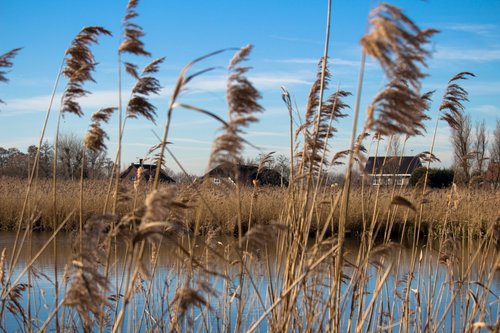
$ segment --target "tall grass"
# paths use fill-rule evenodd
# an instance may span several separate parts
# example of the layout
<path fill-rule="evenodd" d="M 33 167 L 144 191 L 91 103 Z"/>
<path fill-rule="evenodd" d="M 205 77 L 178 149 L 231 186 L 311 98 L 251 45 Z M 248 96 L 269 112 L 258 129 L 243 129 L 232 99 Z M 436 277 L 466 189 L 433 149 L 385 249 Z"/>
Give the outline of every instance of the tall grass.
<path fill-rule="evenodd" d="M 217 186 L 205 181 L 186 185 L 160 184 L 158 175 L 150 184 L 120 182 L 118 167 L 107 181 L 68 181 L 37 179 L 34 164 L 28 184 L 12 178 L 0 177 L 0 227 L 16 231 L 14 248 L 10 250 L 10 260 L 3 249 L 0 259 L 1 302 L 0 321 L 1 329 L 112 331 L 277 331 L 322 332 L 500 330 L 498 283 L 500 228 L 496 204 L 500 201 L 499 193 L 490 190 L 462 187 L 430 191 L 425 187 L 356 187 L 351 183 L 352 169 L 366 160 L 364 142 L 370 133 L 391 138 L 396 135 L 416 136 L 424 132 L 432 95 L 419 90 L 429 52 L 425 47 L 436 30 L 421 30 L 398 8 L 382 3 L 370 13 L 368 33 L 362 38 L 362 55 L 350 147 L 330 157 L 328 141 L 336 139 L 334 125 L 348 107 L 342 99 L 350 94 L 339 87 L 328 95 L 330 73 L 328 69 L 330 6 L 328 10 L 325 47 L 309 97 L 303 123 L 294 128 L 294 109 L 291 94 L 283 87 L 283 99 L 290 117 L 290 184 L 289 188 L 245 187 L 240 184 Z M 211 117 L 222 126 L 220 135 L 215 139 L 210 163 L 232 166 L 241 160 L 246 140 L 242 138 L 245 128 L 258 120 L 260 94 L 245 74 L 251 69 L 242 63 L 250 58 L 251 44 L 240 48 L 219 50 L 189 62 L 180 73 L 168 104 L 163 135 L 158 145 L 157 166 L 164 164 L 173 112 L 179 107 Z M 105 107 L 94 114 L 85 141 L 86 150 L 106 150 L 106 133 L 101 126 L 118 109 L 119 142 L 115 160 L 119 166 L 126 120 L 140 116 L 155 122 L 156 110 L 146 96 L 159 93 L 160 83 L 154 76 L 164 58 L 151 61 L 139 74 L 137 65 L 122 61 L 125 54 L 149 56 L 141 40 L 143 29 L 130 21 L 137 16 L 138 1 L 129 1 L 123 22 L 124 37 L 118 50 L 119 80 L 117 107 Z M 183 90 L 199 76 L 216 68 L 207 68 L 191 74 L 192 65 L 231 50 L 236 51 L 227 68 L 227 119 L 204 108 L 181 102 Z M 61 103 L 61 113 L 82 114 L 76 98 L 87 93 L 82 86 L 96 65 L 88 45 L 97 42 L 97 35 L 111 33 L 100 27 L 84 28 L 67 51 L 61 72 L 69 78 Z M 388 83 L 371 101 L 361 132 L 357 133 L 366 56 L 374 57 L 380 64 Z M 451 79 L 438 115 L 454 128 L 459 125 L 455 118 L 460 117 L 467 92 L 455 82 L 469 73 L 464 72 Z M 40 258 L 63 231 L 73 232 L 74 252 L 71 256 L 52 248 L 54 275 L 37 269 Z M 339 188 L 323 187 L 322 171 L 339 162 L 340 157 L 347 157 L 346 182 Z M 122 117 L 121 66 L 137 80 Z M 32 248 L 27 235 L 36 230 L 51 231 L 43 245 Z M 49 298 L 46 289 L 35 287 L 47 283 L 54 286 Z M 429 151 L 422 154 L 431 163 L 434 140 Z M 56 262 L 66 261 L 62 274 Z M 46 121 L 42 126 L 42 142 Z"/>

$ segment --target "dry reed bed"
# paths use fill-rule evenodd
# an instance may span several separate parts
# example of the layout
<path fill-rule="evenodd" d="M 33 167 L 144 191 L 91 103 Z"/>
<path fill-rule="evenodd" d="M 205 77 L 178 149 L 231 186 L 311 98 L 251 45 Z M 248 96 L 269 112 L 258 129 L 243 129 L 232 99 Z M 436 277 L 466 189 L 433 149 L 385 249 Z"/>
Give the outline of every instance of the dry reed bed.
<path fill-rule="evenodd" d="M 339 89 L 327 97 L 330 75 L 327 64 L 331 4 L 330 0 L 324 52 L 308 99 L 304 122 L 293 129 L 293 102 L 285 88 L 282 94 L 290 115 L 290 157 L 292 174 L 291 189 L 214 187 L 206 184 L 173 187 L 159 183 L 159 170 L 165 159 L 173 111 L 179 108 L 204 113 L 222 125 L 210 158 L 210 165 L 233 164 L 241 160 L 245 141 L 240 135 L 264 109 L 259 103 L 260 94 L 248 79 L 245 64 L 253 46 L 241 47 L 229 62 L 227 84 L 228 120 L 201 107 L 182 103 L 182 94 L 193 79 L 214 68 L 193 72 L 191 67 L 207 58 L 229 50 L 219 50 L 191 61 L 181 70 L 170 99 L 164 131 L 155 155 L 158 167 L 154 183 L 136 187 L 119 182 L 119 170 L 114 170 L 115 182 L 96 181 L 66 182 L 53 177 L 52 182 L 36 179 L 33 167 L 29 184 L 4 177 L 0 181 L 0 221 L 6 229 L 16 226 L 16 239 L 7 258 L 3 250 L 0 261 L 2 296 L 0 304 L 0 328 L 7 331 L 7 322 L 16 322 L 22 330 L 91 331 L 254 331 L 263 329 L 276 332 L 398 331 L 474 331 L 482 328 L 499 331 L 498 296 L 491 292 L 500 269 L 498 246 L 500 231 L 497 216 L 498 193 L 482 190 L 453 188 L 429 192 L 422 189 L 351 187 L 351 171 L 355 160 L 363 160 L 365 132 L 386 136 L 423 134 L 431 93 L 420 92 L 420 80 L 427 76 L 428 44 L 436 29 L 420 29 L 399 9 L 383 2 L 370 13 L 369 28 L 361 41 L 363 52 L 356 101 L 360 100 L 365 56 L 373 56 L 382 67 L 387 82 L 369 105 L 365 122 L 360 132 L 355 119 L 349 149 L 334 155 L 348 158 L 345 182 L 342 189 L 318 188 L 314 185 L 329 162 L 324 158 L 336 130 L 332 122 L 346 116 L 344 98 L 351 93 Z M 154 122 L 156 111 L 147 96 L 160 92 L 160 83 L 154 76 L 164 58 L 155 59 L 140 72 L 128 57 L 152 55 L 144 48 L 142 27 L 135 23 L 138 0 L 129 0 L 122 23 L 123 35 L 118 51 L 118 67 L 137 80 L 125 109 L 120 89 L 118 108 L 104 108 L 94 113 L 85 142 L 86 150 L 103 151 L 107 135 L 100 126 L 118 112 L 119 137 L 115 165 L 121 165 L 121 142 L 127 119 L 143 117 Z M 54 264 L 52 277 L 54 296 L 47 314 L 40 306 L 43 297 L 31 285 L 49 277 L 32 270 L 40 251 L 17 273 L 19 253 L 26 249 L 32 253 L 30 228 L 20 231 L 31 222 L 36 227 L 55 230 L 43 248 L 52 245 L 54 261 L 58 262 L 57 226 L 79 230 L 74 246 L 76 252 L 59 282 L 60 269 Z M 60 76 L 67 76 L 55 139 L 56 146 L 62 114 L 82 115 L 77 99 L 89 93 L 82 88 L 96 66 L 90 47 L 110 32 L 101 27 L 86 27 L 79 33 L 66 52 Z M 441 118 L 454 130 L 460 129 L 468 94 L 457 82 L 475 75 L 461 71 L 449 81 L 436 122 L 434 138 Z M 178 259 L 164 276 L 158 260 L 161 244 L 167 242 Z M 393 241 L 391 231 L 398 228 L 410 235 L 409 255 L 402 257 L 400 240 Z M 362 230 L 358 248 L 349 250 L 345 237 Z M 198 244 L 186 229 L 207 234 L 206 240 Z M 236 233 L 238 238 L 223 244 L 216 235 Z M 225 263 L 215 268 L 210 255 Z M 357 101 L 352 118 L 357 119 L 360 111 Z M 432 144 L 426 160 L 434 160 Z M 273 246 L 274 259 L 264 255 Z M 197 247 L 204 249 L 206 256 L 198 256 Z M 254 271 L 256 261 L 264 271 Z M 259 290 L 258 283 L 264 281 L 268 284 Z M 431 236 L 426 239 L 420 238 L 422 232 Z M 59 159 L 54 155 L 54 171 Z M 27 307 L 20 303 L 27 296 Z M 24 202 L 26 190 L 31 192 Z"/>
<path fill-rule="evenodd" d="M 422 223 L 426 229 L 430 227 L 439 230 L 445 221 L 450 222 L 457 232 L 479 235 L 496 222 L 498 215 L 497 203 L 500 202 L 500 192 L 484 189 L 463 189 L 455 192 L 449 189 L 438 189 L 430 191 L 425 195 Z M 237 234 L 237 225 L 238 199 L 235 187 L 221 187 L 205 184 L 201 185 L 178 185 L 178 197 L 192 207 L 185 212 L 184 221 L 191 230 L 198 224 L 202 235 L 214 230 L 221 234 Z M 278 221 L 289 200 L 288 189 L 268 187 L 254 188 L 241 188 L 241 212 L 245 232 L 249 225 L 267 224 Z M 25 182 L 17 178 L 0 177 L 0 225 L 2 230 L 13 230 L 17 223 L 25 193 Z M 348 216 L 347 229 L 353 237 L 363 230 L 363 223 L 367 223 L 373 216 L 375 206 L 376 188 L 354 188 L 351 194 Z M 80 186 L 78 181 L 59 181 L 57 194 L 58 206 L 57 214 L 60 221 L 74 213 L 63 230 L 77 230 L 79 225 L 79 204 Z M 403 224 L 407 223 L 407 230 L 411 230 L 415 219 L 415 213 L 407 208 L 391 205 L 393 193 L 391 188 L 380 190 L 376 213 L 378 225 L 382 226 L 393 220 L 400 232 Z M 46 195 L 51 191 L 51 183 L 47 180 L 39 180 L 29 204 L 30 215 L 36 218 L 35 227 L 41 230 L 52 230 L 51 219 L 53 215 L 52 197 Z M 93 180 L 84 182 L 83 213 L 84 222 L 92 215 L 102 213 L 107 194 L 107 181 Z M 326 188 L 317 199 L 316 211 L 313 231 L 323 228 L 324 223 L 331 223 L 335 233 L 338 212 L 327 222 L 328 213 L 337 193 L 335 189 Z M 151 189 L 151 185 L 146 184 L 139 187 L 136 192 L 131 184 L 123 184 L 118 206 L 118 217 L 132 210 L 136 197 L 136 207 L 140 206 Z M 408 198 L 416 204 L 422 202 L 420 189 L 407 188 L 403 189 L 398 188 L 396 194 Z M 113 200 L 108 197 L 108 205 Z"/>

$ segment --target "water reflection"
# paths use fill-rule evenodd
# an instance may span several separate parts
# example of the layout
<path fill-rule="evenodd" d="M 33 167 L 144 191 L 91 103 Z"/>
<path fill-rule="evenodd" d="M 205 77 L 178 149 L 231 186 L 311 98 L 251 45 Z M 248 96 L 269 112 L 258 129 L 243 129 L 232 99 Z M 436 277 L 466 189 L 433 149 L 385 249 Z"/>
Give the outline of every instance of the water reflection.
<path fill-rule="evenodd" d="M 137 294 L 133 299 L 135 312 L 127 313 L 127 319 L 140 323 L 136 330 L 149 330 L 144 319 L 136 317 L 136 313 L 152 312 L 166 321 L 157 323 L 159 329 L 166 328 L 171 320 L 168 307 L 177 289 L 187 284 L 199 286 L 204 283 L 207 290 L 201 290 L 211 309 L 207 314 L 197 309 L 192 314 L 193 318 L 204 316 L 205 326 L 197 326 L 201 330 L 226 330 L 234 324 L 238 301 L 244 299 L 247 303 L 244 310 L 242 327 L 250 327 L 271 304 L 282 284 L 280 259 L 276 255 L 272 244 L 267 248 L 247 254 L 244 281 L 241 285 L 240 267 L 241 256 L 229 246 L 237 241 L 230 237 L 222 237 L 211 242 L 209 250 L 201 241 L 189 243 L 187 239 L 182 240 L 183 247 L 193 251 L 196 262 L 211 271 L 220 272 L 220 277 L 197 268 L 197 282 L 187 278 L 185 267 L 186 256 L 173 242 L 163 242 L 158 258 L 156 277 L 153 282 L 158 309 L 143 301 L 150 285 L 148 281 L 142 279 L 137 287 Z M 465 318 L 461 318 L 474 299 L 487 297 L 487 316 L 481 320 L 494 322 L 499 316 L 500 274 L 488 275 L 495 262 L 498 251 L 493 251 L 487 261 L 473 265 L 471 270 L 467 269 L 477 253 L 477 247 L 457 247 L 455 255 L 461 260 L 447 261 L 437 251 L 426 246 L 418 247 L 416 257 L 408 247 L 390 251 L 377 263 L 373 263 L 367 273 L 364 292 L 369 295 L 375 291 L 377 282 L 388 267 L 392 267 L 380 295 L 381 302 L 376 302 L 373 312 L 381 314 L 376 327 L 390 331 L 399 331 L 398 322 L 402 316 L 402 307 L 397 305 L 407 296 L 415 325 L 431 322 L 443 317 L 443 329 L 460 331 L 464 329 Z M 56 268 L 62 292 L 68 288 L 66 277 L 70 274 L 78 243 L 75 235 L 67 233 L 57 236 L 57 263 L 55 263 L 54 247 L 50 245 L 43 251 L 34 264 L 31 278 L 30 311 L 36 315 L 38 328 L 60 300 L 54 300 L 54 277 Z M 346 276 L 342 289 L 341 310 L 344 315 L 341 326 L 347 327 L 349 318 L 355 321 L 359 313 L 349 311 L 359 305 L 352 303 L 353 285 L 350 280 L 356 273 L 355 264 L 359 249 L 358 241 L 348 241 L 345 248 L 347 262 L 352 263 L 343 269 Z M 332 260 L 323 263 L 316 275 L 310 277 L 304 285 L 307 294 L 315 292 L 327 302 L 330 294 Z M 12 276 L 17 277 L 49 239 L 51 234 L 35 232 L 30 240 L 23 247 Z M 122 282 L 126 253 L 125 244 L 116 244 L 117 253 L 112 253 L 113 258 L 122 258 L 112 264 L 110 272 L 112 294 Z M 0 236 L 0 250 L 6 248 L 6 258 L 10 258 L 15 233 L 3 232 Z M 6 314 L 7 328 L 15 330 L 21 325 L 12 314 Z M 145 256 L 146 267 L 151 268 L 151 252 L 147 250 Z M 314 309 L 305 307 L 297 310 L 299 315 Z M 22 305 L 28 309 L 28 297 L 24 296 Z M 265 320 L 260 328 L 264 332 L 269 329 Z M 28 284 L 28 275 L 24 275 L 20 281 Z M 324 323 L 320 321 L 314 324 L 320 329 Z M 414 275 L 410 276 L 411 266 L 415 265 Z M 429 327 L 413 327 L 418 330 L 425 330 Z M 297 304 L 307 304 L 304 299 Z M 453 291 L 461 291 L 454 296 Z M 412 263 L 414 257 L 419 260 Z"/>

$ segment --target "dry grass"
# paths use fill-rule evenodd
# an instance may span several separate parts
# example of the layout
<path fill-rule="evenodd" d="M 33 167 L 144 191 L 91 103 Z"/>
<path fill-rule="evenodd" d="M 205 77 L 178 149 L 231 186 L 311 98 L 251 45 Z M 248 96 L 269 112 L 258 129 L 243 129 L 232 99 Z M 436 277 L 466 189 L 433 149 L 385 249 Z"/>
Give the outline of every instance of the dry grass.
<path fill-rule="evenodd" d="M 191 207 L 184 212 L 183 219 L 189 229 L 194 230 L 194 225 L 199 224 L 201 234 L 206 234 L 212 230 L 216 230 L 221 234 L 237 234 L 237 213 L 240 208 L 245 231 L 250 225 L 267 224 L 281 220 L 282 209 L 290 200 L 287 188 L 260 187 L 256 192 L 253 188 L 242 187 L 239 199 L 235 187 L 219 186 L 205 184 L 197 186 L 198 193 L 191 185 L 180 185 L 177 190 L 179 198 Z M 424 206 L 422 222 L 426 227 L 438 230 L 443 226 L 445 215 L 457 231 L 471 233 L 475 236 L 480 236 L 496 221 L 498 214 L 496 203 L 500 202 L 500 195 L 498 191 L 483 189 L 460 189 L 450 197 L 450 189 L 439 189 L 428 191 L 423 198 L 419 189 L 406 188 L 397 192 L 416 206 L 422 202 Z M 5 177 L 0 177 L 0 218 L 2 230 L 13 230 L 19 218 L 26 183 L 20 179 Z M 374 210 L 376 189 L 367 187 L 363 191 L 360 187 L 353 189 L 346 228 L 352 237 L 358 237 L 363 228 L 363 221 L 370 221 Z M 406 228 L 411 230 L 415 222 L 415 212 L 405 206 L 391 206 L 392 188 L 385 188 L 378 193 L 379 201 L 377 205 L 378 221 L 382 227 L 390 219 L 400 225 L 397 230 L 402 231 L 402 225 L 407 222 Z M 39 180 L 30 203 L 30 216 L 36 216 L 35 228 L 39 230 L 51 230 L 52 200 L 46 194 L 50 192 L 51 184 L 49 180 Z M 102 213 L 106 192 L 107 181 L 92 180 L 84 183 L 83 215 L 85 220 L 96 214 Z M 61 219 L 67 216 L 79 203 L 80 184 L 76 181 L 60 181 L 58 196 L 58 209 L 57 214 Z M 328 214 L 338 190 L 328 188 L 318 196 L 313 231 L 322 229 L 325 223 L 335 224 L 338 219 L 337 213 L 328 219 Z M 131 211 L 133 204 L 133 184 L 125 183 L 119 196 L 118 215 L 122 216 Z M 152 185 L 144 184 L 138 188 L 137 202 L 143 202 Z M 68 231 L 78 229 L 78 215 L 69 220 L 64 229 Z M 364 211 L 360 208 L 364 202 Z M 211 210 L 207 207 L 218 207 Z M 201 201 L 201 196 L 206 202 Z"/>
<path fill-rule="evenodd" d="M 309 99 L 304 123 L 296 126 L 304 141 L 296 146 L 292 102 L 285 88 L 283 97 L 290 115 L 290 137 L 292 168 L 290 188 L 231 185 L 215 186 L 209 182 L 186 185 L 159 184 L 159 172 L 154 182 L 147 184 L 119 182 L 119 169 L 109 180 L 76 182 L 36 179 L 34 167 L 28 183 L 8 177 L 0 177 L 0 228 L 17 231 L 9 259 L 3 249 L 0 259 L 0 329 L 7 331 L 13 324 L 24 330 L 89 331 L 243 331 L 310 332 L 449 331 L 500 330 L 498 299 L 494 285 L 498 279 L 500 227 L 498 213 L 499 191 L 466 187 L 427 191 L 425 181 L 422 188 L 352 186 L 351 171 L 354 160 L 362 164 L 366 132 L 375 131 L 376 135 L 419 135 L 423 130 L 431 94 L 420 92 L 420 82 L 429 53 L 425 48 L 435 29 L 421 30 L 396 7 L 382 3 L 370 14 L 368 34 L 362 39 L 363 53 L 350 149 L 334 155 L 332 165 L 340 155 L 349 157 L 344 188 L 320 187 L 321 171 L 328 161 L 328 142 L 336 131 L 332 124 L 347 106 L 341 99 L 350 93 L 340 90 L 323 99 L 328 83 L 328 40 Z M 205 109 L 178 102 L 190 82 L 214 67 L 190 73 L 193 65 L 228 50 L 219 50 L 191 61 L 181 70 L 168 107 L 165 126 L 157 157 L 157 165 L 162 166 L 173 112 L 179 107 L 210 116 L 222 125 L 222 133 L 215 141 L 210 162 L 222 163 L 239 161 L 246 141 L 242 136 L 244 128 L 258 120 L 260 94 L 245 75 L 250 68 L 241 65 L 251 52 L 251 45 L 238 49 L 229 64 L 227 86 L 228 120 Z M 143 28 L 130 21 L 137 16 L 137 0 L 129 0 L 123 23 L 124 37 L 119 47 L 119 83 L 122 67 L 137 80 L 122 120 L 121 86 L 118 93 L 119 138 L 116 165 L 121 163 L 121 143 L 126 120 L 141 116 L 154 122 L 156 110 L 146 97 L 159 92 L 160 83 L 153 75 L 164 58 L 152 61 L 139 75 L 136 64 L 121 61 L 121 55 L 149 55 L 142 42 Z M 61 73 L 69 77 L 60 111 L 82 115 L 76 98 L 87 94 L 82 84 L 90 79 L 95 62 L 88 46 L 97 42 L 97 36 L 110 33 L 99 26 L 83 29 L 65 55 Z M 380 64 L 389 82 L 371 103 L 361 135 L 357 129 L 365 55 L 373 56 Z M 36 269 L 40 257 L 51 244 L 53 261 L 66 260 L 70 255 L 58 253 L 56 238 L 61 230 L 75 231 L 76 249 L 70 264 L 68 260 L 60 285 L 57 265 L 53 264 L 52 278 Z M 464 71 L 452 79 L 439 111 L 452 128 L 457 127 L 456 116 L 461 115 L 468 93 L 454 82 L 471 74 Z M 105 148 L 106 133 L 100 126 L 116 109 L 105 108 L 93 115 L 86 148 L 98 151 Z M 50 230 L 50 237 L 39 249 L 32 246 L 34 230 Z M 54 300 L 47 301 L 44 289 L 35 287 L 45 280 L 53 287 Z M 173 260 L 167 264 L 161 260 L 162 245 Z M 20 256 L 28 254 L 19 273 Z M 358 244 L 350 246 L 349 236 Z M 238 235 L 226 239 L 220 235 Z"/>

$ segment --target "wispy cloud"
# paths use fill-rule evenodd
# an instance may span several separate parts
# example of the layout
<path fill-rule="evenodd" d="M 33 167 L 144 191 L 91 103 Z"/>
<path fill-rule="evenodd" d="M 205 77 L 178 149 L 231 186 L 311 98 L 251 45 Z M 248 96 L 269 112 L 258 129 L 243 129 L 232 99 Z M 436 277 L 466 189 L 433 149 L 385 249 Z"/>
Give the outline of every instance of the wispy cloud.
<path fill-rule="evenodd" d="M 500 115 L 500 109 L 498 106 L 494 105 L 484 104 L 486 105 L 481 105 L 469 108 L 472 113 L 476 113 L 477 112 L 486 114 L 491 115 Z"/>
<path fill-rule="evenodd" d="M 263 73 L 261 74 L 249 75 L 249 79 L 254 83 L 257 88 L 279 88 L 283 85 L 308 85 L 313 84 L 309 77 L 305 78 L 298 75 L 283 73 Z"/>
<path fill-rule="evenodd" d="M 40 96 L 33 96 L 8 100 L 5 101 L 9 104 L 2 108 L 7 112 L 0 114 L 6 116 L 14 116 L 20 114 L 43 112 L 47 110 L 50 100 L 50 95 L 42 95 Z M 93 109 L 96 111 L 101 108 L 105 107 L 116 106 L 118 97 L 117 91 L 113 90 L 102 90 L 93 92 L 89 95 L 79 100 L 81 106 L 85 109 Z M 54 98 L 53 110 L 58 110 L 61 94 L 56 94 Z M 127 96 L 131 93 L 128 91 L 124 91 L 122 96 Z"/>
<path fill-rule="evenodd" d="M 500 81 L 492 81 L 494 82 L 472 83 L 467 83 L 466 88 L 472 96 L 473 95 L 488 95 L 494 93 L 500 93 Z"/>
<path fill-rule="evenodd" d="M 450 30 L 470 33 L 482 35 L 486 35 L 496 30 L 497 26 L 494 24 L 476 24 L 456 23 L 445 23 L 447 24 L 438 25 L 444 30 Z"/>
<path fill-rule="evenodd" d="M 433 59 L 446 60 L 457 60 L 479 62 L 487 62 L 496 61 L 500 60 L 500 49 L 463 49 L 447 47 L 437 47 L 437 51 L 433 55 Z"/>
<path fill-rule="evenodd" d="M 262 72 L 260 73 L 249 73 L 248 76 L 250 80 L 259 90 L 272 89 L 278 89 L 283 85 L 309 85 L 312 83 L 308 73 L 295 73 L 273 72 Z M 186 92 L 190 94 L 209 93 L 225 92 L 227 87 L 227 77 L 223 75 L 218 75 L 216 76 L 209 76 L 201 77 L 196 80 L 191 82 L 187 88 Z"/>
<path fill-rule="evenodd" d="M 16 115 L 17 112 L 38 112 L 46 110 L 49 104 L 50 96 L 46 95 L 40 96 L 34 96 L 30 97 L 13 99 L 9 100 L 6 99 L 7 104 L 2 108 L 5 112 L 0 113 L 0 115 L 9 116 Z M 61 96 L 56 94 L 55 101 L 60 100 Z M 11 112 L 15 110 L 16 112 Z"/>
<path fill-rule="evenodd" d="M 270 62 L 288 64 L 318 64 L 319 59 L 309 58 L 292 58 L 288 59 L 267 59 L 264 61 Z M 338 58 L 329 58 L 329 64 L 332 65 L 341 66 L 360 67 L 360 60 L 353 60 Z M 366 65 L 368 67 L 372 67 L 376 65 L 371 62 L 367 62 Z"/>
<path fill-rule="evenodd" d="M 2 139 L 2 147 L 6 148 L 15 147 L 21 150 L 25 149 L 29 146 L 38 144 L 39 138 L 40 137 L 34 136 L 28 136 L 30 137 L 16 138 L 8 138 Z M 53 140 L 51 136 L 47 136 L 44 141 L 45 142 L 52 142 L 52 139 Z"/>
<path fill-rule="evenodd" d="M 287 72 L 262 72 L 258 73 L 250 73 L 249 78 L 260 91 L 280 89 L 281 86 L 310 85 L 310 73 L 302 72 L 293 73 Z M 50 99 L 50 95 L 38 95 L 12 99 L 4 98 L 6 105 L 2 105 L 0 109 L 0 117 L 12 117 L 36 113 L 46 112 Z M 208 75 L 197 78 L 190 83 L 186 90 L 186 94 L 221 93 L 226 91 L 227 77 L 224 75 Z M 81 107 L 88 112 L 94 112 L 101 108 L 115 106 L 118 104 L 118 94 L 116 90 L 101 90 L 97 91 L 93 91 L 90 95 L 79 100 Z M 166 97 L 172 92 L 173 86 L 167 86 L 162 89 L 160 95 L 155 95 L 150 97 L 153 103 L 159 103 L 161 100 L 167 102 Z M 62 94 L 55 94 L 52 111 L 57 112 Z M 124 99 L 124 104 L 130 94 L 130 90 L 121 92 Z"/>
<path fill-rule="evenodd" d="M 268 131 L 248 131 L 244 136 L 249 138 L 254 137 L 287 137 L 287 134 L 285 133 L 274 132 Z"/>
<path fill-rule="evenodd" d="M 175 144 L 176 143 L 192 143 L 206 145 L 212 145 L 212 141 L 195 139 L 189 138 L 185 138 L 173 137 L 168 140 Z"/>
<path fill-rule="evenodd" d="M 288 146 L 274 145 L 263 145 L 255 144 L 255 146 L 259 149 L 255 149 L 257 148 L 250 146 L 246 146 L 244 151 L 248 151 L 261 153 L 265 152 L 274 151 L 278 153 L 287 153 L 291 150 Z"/>
<path fill-rule="evenodd" d="M 489 81 L 477 82 L 476 79 L 472 79 L 460 84 L 468 91 L 471 96 L 481 96 L 495 94 L 500 93 L 500 81 Z M 435 89 L 438 90 L 446 88 L 446 83 L 440 82 L 431 82 L 425 84 L 425 90 L 431 90 Z"/>

